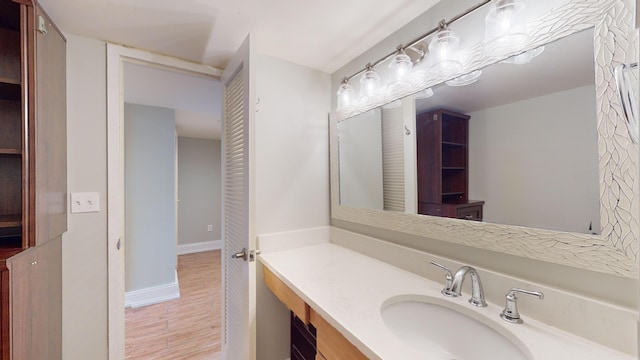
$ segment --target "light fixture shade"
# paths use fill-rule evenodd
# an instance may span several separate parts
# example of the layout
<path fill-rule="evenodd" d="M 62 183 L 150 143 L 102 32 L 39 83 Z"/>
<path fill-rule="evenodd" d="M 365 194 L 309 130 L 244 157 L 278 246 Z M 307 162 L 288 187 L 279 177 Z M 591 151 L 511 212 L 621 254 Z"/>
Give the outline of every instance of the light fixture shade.
<path fill-rule="evenodd" d="M 482 71 L 480 70 L 476 70 L 472 72 L 455 78 L 446 82 L 447 85 L 452 87 L 469 85 L 474 83 L 478 80 L 482 73 Z"/>
<path fill-rule="evenodd" d="M 375 70 L 370 69 L 365 71 L 360 80 L 360 96 L 363 101 L 367 102 L 371 102 L 378 94 L 380 86 L 380 77 Z"/>
<path fill-rule="evenodd" d="M 514 64 L 519 65 L 523 65 L 528 63 L 543 52 L 545 48 L 544 46 L 540 46 L 540 47 L 518 54 L 510 57 L 500 62 L 503 63 Z"/>
<path fill-rule="evenodd" d="M 337 92 L 337 111 L 346 110 L 355 105 L 356 97 L 355 90 L 351 85 L 347 83 L 342 83 Z"/>
<path fill-rule="evenodd" d="M 428 47 L 429 49 L 429 64 L 430 70 L 436 72 L 436 74 L 445 76 L 458 71 L 463 67 L 460 61 L 459 47 L 460 39 L 455 33 L 447 28 L 445 28 L 436 33 L 431 40 Z"/>
<path fill-rule="evenodd" d="M 502 54 L 512 51 L 518 47 L 528 39 L 527 29 L 524 4 L 516 0 L 494 0 L 489 12 L 485 19 L 485 49 L 493 53 Z"/>
<path fill-rule="evenodd" d="M 393 56 L 389 64 L 389 68 L 392 74 L 393 78 L 392 82 L 407 83 L 413 67 L 413 64 L 410 57 L 403 51 L 399 51 L 396 55 Z"/>

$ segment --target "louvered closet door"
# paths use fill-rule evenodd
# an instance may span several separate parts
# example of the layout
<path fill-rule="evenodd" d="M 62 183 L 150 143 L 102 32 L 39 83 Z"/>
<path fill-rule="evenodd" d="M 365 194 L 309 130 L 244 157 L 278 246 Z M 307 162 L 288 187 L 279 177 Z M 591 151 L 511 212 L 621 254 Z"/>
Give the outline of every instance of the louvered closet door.
<path fill-rule="evenodd" d="M 222 80 L 225 86 L 224 105 L 224 119 L 222 128 L 223 168 L 223 223 L 224 255 L 223 259 L 224 309 L 223 355 L 227 359 L 255 359 L 255 262 L 249 255 L 250 250 L 255 248 L 255 235 L 253 229 L 253 173 L 252 169 L 253 127 L 255 108 L 253 84 L 250 65 L 251 44 L 249 35 L 224 72 Z M 238 256 L 231 258 L 233 254 L 241 254 L 244 249 L 246 257 Z"/>
<path fill-rule="evenodd" d="M 405 195 L 404 142 L 403 135 L 404 131 L 403 124 L 403 107 L 395 107 L 388 109 L 382 108 L 382 137 L 383 159 L 383 188 L 384 210 L 388 210 L 405 212 Z"/>

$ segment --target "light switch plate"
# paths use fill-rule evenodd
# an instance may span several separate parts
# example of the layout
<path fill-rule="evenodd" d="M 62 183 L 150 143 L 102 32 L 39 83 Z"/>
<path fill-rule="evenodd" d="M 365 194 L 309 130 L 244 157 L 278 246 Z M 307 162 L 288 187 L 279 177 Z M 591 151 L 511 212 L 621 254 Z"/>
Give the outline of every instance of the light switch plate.
<path fill-rule="evenodd" d="M 75 193 L 71 193 L 71 213 L 99 212 L 99 194 L 96 192 L 79 192 Z"/>

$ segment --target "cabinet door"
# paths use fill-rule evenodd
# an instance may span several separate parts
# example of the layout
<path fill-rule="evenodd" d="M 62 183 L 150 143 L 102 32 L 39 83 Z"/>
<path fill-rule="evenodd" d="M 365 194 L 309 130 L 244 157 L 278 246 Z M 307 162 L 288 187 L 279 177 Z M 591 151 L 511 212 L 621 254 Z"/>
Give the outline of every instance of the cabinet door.
<path fill-rule="evenodd" d="M 31 307 L 32 298 L 31 293 L 32 274 L 35 272 L 30 267 L 36 266 L 33 249 L 29 249 L 7 260 L 10 271 L 11 325 L 11 353 L 13 359 L 25 359 L 30 358 L 30 339 L 32 338 Z"/>
<path fill-rule="evenodd" d="M 44 31 L 36 31 L 35 102 L 35 183 L 35 244 L 37 245 L 59 236 L 66 231 L 67 186 L 66 175 L 67 171 L 66 166 L 66 44 L 65 40 L 40 8 L 36 6 L 36 25 L 41 17 L 44 22 Z"/>
<path fill-rule="evenodd" d="M 0 340 L 1 348 L 0 359 L 5 360 L 11 359 L 10 354 L 10 287 L 9 273 L 3 260 L 3 263 L 0 267 Z"/>
<path fill-rule="evenodd" d="M 53 360 L 62 358 L 62 283 L 61 236 L 38 246 L 24 251 L 8 260 L 10 278 L 11 314 L 12 318 L 11 327 L 11 350 L 13 359 L 49 359 Z"/>

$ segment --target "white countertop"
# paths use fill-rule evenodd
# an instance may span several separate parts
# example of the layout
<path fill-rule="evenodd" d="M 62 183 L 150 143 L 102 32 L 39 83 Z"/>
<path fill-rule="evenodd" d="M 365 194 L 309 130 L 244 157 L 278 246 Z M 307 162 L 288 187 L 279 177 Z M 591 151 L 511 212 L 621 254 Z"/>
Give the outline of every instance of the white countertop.
<path fill-rule="evenodd" d="M 502 310 L 503 304 L 497 305 L 490 303 L 484 308 L 474 307 L 467 302 L 469 295 L 463 292 L 463 297 L 447 298 L 440 293 L 444 283 L 440 284 L 364 255 L 330 243 L 324 243 L 299 248 L 268 253 L 259 256 L 260 261 L 368 357 L 375 359 L 452 359 L 441 353 L 426 354 L 415 352 L 410 346 L 388 330 L 381 317 L 381 308 L 388 299 L 398 296 L 426 296 L 452 302 L 464 307 L 476 318 L 523 344 L 535 360 L 573 359 L 590 360 L 635 359 L 628 355 L 578 337 L 523 316 L 524 324 L 511 324 L 500 319 L 498 315 Z"/>

